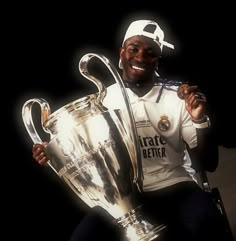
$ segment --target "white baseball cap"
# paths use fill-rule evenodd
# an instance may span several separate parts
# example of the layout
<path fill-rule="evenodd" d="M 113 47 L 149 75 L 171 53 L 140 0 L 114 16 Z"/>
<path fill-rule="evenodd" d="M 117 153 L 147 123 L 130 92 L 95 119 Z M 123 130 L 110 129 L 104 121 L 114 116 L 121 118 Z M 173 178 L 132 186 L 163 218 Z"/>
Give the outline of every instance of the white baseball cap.
<path fill-rule="evenodd" d="M 160 47 L 160 48 L 162 52 L 163 46 L 169 47 L 168 48 L 174 49 L 174 45 L 164 41 L 164 33 L 160 27 L 156 22 L 149 20 L 138 20 L 133 22 L 129 25 L 129 26 L 126 32 L 122 45 L 123 46 L 125 41 L 129 38 L 133 37 L 134 36 L 144 36 L 150 38 Z M 119 62 L 119 68 L 123 69 L 122 68 L 122 65 L 120 60 Z"/>

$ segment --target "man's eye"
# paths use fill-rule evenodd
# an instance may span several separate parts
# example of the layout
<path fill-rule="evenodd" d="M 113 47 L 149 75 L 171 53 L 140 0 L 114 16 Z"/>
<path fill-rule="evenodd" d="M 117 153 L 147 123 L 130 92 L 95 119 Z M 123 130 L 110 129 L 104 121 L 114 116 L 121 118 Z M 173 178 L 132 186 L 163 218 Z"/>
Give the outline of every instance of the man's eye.
<path fill-rule="evenodd" d="M 153 53 L 149 55 L 151 58 L 158 58 L 156 54 Z"/>
<path fill-rule="evenodd" d="M 129 48 L 129 52 L 132 53 L 137 53 L 138 51 L 138 49 L 136 48 Z"/>
<path fill-rule="evenodd" d="M 155 57 L 157 57 L 157 54 L 155 52 L 151 51 L 146 53 L 148 54 L 147 55 L 154 58 Z"/>

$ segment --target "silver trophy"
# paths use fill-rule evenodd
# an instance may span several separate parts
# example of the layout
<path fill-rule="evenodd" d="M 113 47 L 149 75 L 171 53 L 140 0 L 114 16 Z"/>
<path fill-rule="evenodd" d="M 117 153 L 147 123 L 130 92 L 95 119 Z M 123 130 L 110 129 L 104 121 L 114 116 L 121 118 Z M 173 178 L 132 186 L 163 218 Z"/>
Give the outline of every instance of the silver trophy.
<path fill-rule="evenodd" d="M 78 197 L 90 207 L 99 206 L 106 210 L 114 219 L 121 228 L 123 235 L 123 240 L 132 241 L 149 241 L 158 238 L 166 226 L 162 224 L 153 225 L 146 219 L 141 211 L 140 205 L 136 202 L 135 191 L 142 192 L 142 183 L 143 179 L 140 152 L 134 119 L 126 91 L 120 76 L 116 69 L 105 56 L 92 53 L 83 56 L 79 63 L 79 69 L 81 74 L 97 86 L 99 92 L 83 97 L 65 105 L 52 113 L 49 104 L 45 99 L 39 98 L 30 99 L 24 103 L 22 110 L 22 118 L 27 131 L 34 143 L 41 143 L 43 142 L 36 130 L 33 121 L 32 110 L 32 106 L 36 103 L 41 107 L 41 124 L 44 131 L 50 134 L 50 141 L 46 148 L 46 152 L 49 158 L 48 164 L 57 174 L 61 179 L 65 181 Z M 90 60 L 95 57 L 102 61 L 109 70 L 119 86 L 123 96 L 126 108 L 117 110 L 109 109 L 103 106 L 102 102 L 106 94 L 106 88 L 102 82 L 90 74 L 87 67 Z"/>

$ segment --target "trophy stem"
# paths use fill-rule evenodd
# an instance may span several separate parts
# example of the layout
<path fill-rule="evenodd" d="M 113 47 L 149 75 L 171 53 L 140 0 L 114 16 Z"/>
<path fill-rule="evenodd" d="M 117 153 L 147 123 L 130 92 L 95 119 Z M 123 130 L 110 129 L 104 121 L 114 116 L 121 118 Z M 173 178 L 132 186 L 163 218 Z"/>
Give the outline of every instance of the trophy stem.
<path fill-rule="evenodd" d="M 142 206 L 139 206 L 118 219 L 117 220 L 118 224 L 122 226 L 124 229 L 124 241 L 146 241 L 157 240 L 157 239 L 160 235 L 162 230 L 166 229 L 166 225 L 162 224 L 155 226 L 151 224 L 147 221 L 143 219 L 143 217 L 140 212 L 140 207 Z"/>

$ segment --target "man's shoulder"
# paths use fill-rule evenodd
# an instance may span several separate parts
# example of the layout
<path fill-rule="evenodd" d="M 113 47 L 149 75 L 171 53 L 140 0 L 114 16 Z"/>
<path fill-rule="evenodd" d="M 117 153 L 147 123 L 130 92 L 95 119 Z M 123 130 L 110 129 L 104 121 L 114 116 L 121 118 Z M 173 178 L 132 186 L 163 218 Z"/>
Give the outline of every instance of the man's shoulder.
<path fill-rule="evenodd" d="M 121 89 L 121 87 L 116 83 L 107 87 L 107 90 L 106 95 L 103 101 L 103 103 L 106 107 L 111 108 L 117 109 L 120 108 L 122 103 L 123 97 Z"/>
<path fill-rule="evenodd" d="M 112 84 L 108 86 L 107 85 L 107 89 L 108 91 L 113 90 L 119 88 L 119 85 L 116 83 L 114 83 Z"/>

